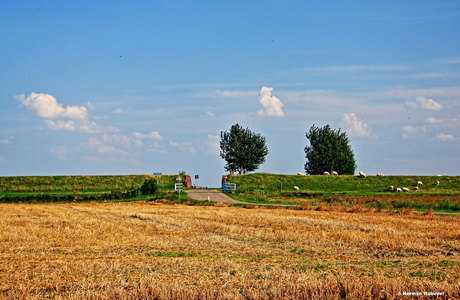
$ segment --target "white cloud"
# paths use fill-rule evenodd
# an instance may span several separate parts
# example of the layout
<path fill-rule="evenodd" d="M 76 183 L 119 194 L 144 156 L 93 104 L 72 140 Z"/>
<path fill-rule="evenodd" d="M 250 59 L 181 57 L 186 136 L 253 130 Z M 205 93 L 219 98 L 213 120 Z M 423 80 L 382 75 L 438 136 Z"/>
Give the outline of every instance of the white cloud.
<path fill-rule="evenodd" d="M 440 110 L 442 109 L 442 105 L 436 102 L 432 99 L 428 99 L 424 97 L 416 97 L 416 101 L 414 102 L 407 102 L 405 103 L 406 107 L 411 108 L 419 108 L 429 110 Z"/>
<path fill-rule="evenodd" d="M 124 109 L 119 108 L 111 112 L 114 113 L 119 114 L 126 113 L 126 111 L 122 110 Z"/>
<path fill-rule="evenodd" d="M 220 152 L 220 138 L 219 136 L 209 135 L 207 137 L 207 141 L 205 145 L 206 154 L 207 153 L 211 155 L 218 155 Z"/>
<path fill-rule="evenodd" d="M 87 107 L 90 109 L 95 109 L 95 107 L 92 103 L 91 104 L 89 100 L 87 103 Z"/>
<path fill-rule="evenodd" d="M 15 98 L 25 106 L 34 110 L 38 116 L 49 119 L 56 118 L 61 118 L 63 117 L 78 120 L 82 120 L 87 119 L 88 116 L 86 107 L 82 106 L 68 106 L 65 108 L 62 107 L 62 104 L 58 103 L 56 99 L 52 96 L 47 94 L 39 94 L 33 92 L 27 98 L 24 94 L 15 96 Z"/>
<path fill-rule="evenodd" d="M 73 147 L 61 146 L 51 147 L 51 152 L 58 157 L 59 160 L 65 161 L 66 159 L 67 154 L 73 154 L 82 151 L 82 148 L 80 147 Z"/>
<path fill-rule="evenodd" d="M 424 122 L 429 123 L 435 124 L 436 123 L 441 123 L 445 120 L 442 119 L 438 119 L 431 117 L 426 119 L 425 118 Z"/>
<path fill-rule="evenodd" d="M 194 97 L 208 97 L 217 98 L 215 97 L 222 98 L 243 98 L 252 97 L 256 95 L 257 95 L 257 91 L 238 91 L 240 90 L 233 91 L 223 90 L 225 91 L 219 90 L 213 90 L 215 91 L 211 91 L 200 93 L 198 93 L 194 94 Z"/>
<path fill-rule="evenodd" d="M 164 138 L 156 131 L 154 131 L 147 134 L 142 134 L 138 132 L 134 132 L 133 134 L 134 138 L 139 139 L 151 139 L 160 140 Z"/>
<path fill-rule="evenodd" d="M 451 98 L 456 98 L 460 97 L 460 87 L 446 87 L 442 88 L 433 88 L 415 89 L 411 89 L 399 88 L 391 90 L 385 94 L 389 96 L 395 98 L 410 98 L 417 97 L 422 94 L 428 97 L 448 99 Z"/>
<path fill-rule="evenodd" d="M 449 134 L 443 134 L 441 133 L 436 136 L 437 139 L 443 141 L 456 141 L 457 139 L 453 136 Z"/>
<path fill-rule="evenodd" d="M 429 127 L 428 127 L 424 125 L 422 126 L 403 126 L 402 129 L 405 133 L 403 136 L 403 138 L 408 138 L 409 135 L 413 135 L 423 133 L 430 131 Z"/>
<path fill-rule="evenodd" d="M 206 113 L 205 117 L 213 117 L 216 115 L 214 113 L 210 111 L 206 111 Z"/>
<path fill-rule="evenodd" d="M 370 136 L 371 132 L 369 128 L 368 124 L 361 120 L 353 113 L 347 114 L 345 113 L 342 121 L 346 124 L 347 128 L 347 130 L 350 134 L 358 136 Z"/>
<path fill-rule="evenodd" d="M 162 154 L 164 154 L 167 152 L 164 150 L 160 148 L 163 148 L 164 146 L 159 144 L 155 142 L 154 142 L 152 146 L 151 146 L 145 151 L 150 152 Z"/>
<path fill-rule="evenodd" d="M 63 120 L 57 120 L 56 122 L 51 120 L 46 119 L 45 121 L 50 129 L 60 131 L 72 131 L 76 130 L 76 127 L 74 125 L 74 121 L 70 120 L 65 121 Z"/>
<path fill-rule="evenodd" d="M 134 148 L 139 148 L 143 147 L 143 143 L 139 140 L 132 137 L 127 136 L 118 134 L 102 134 L 104 135 L 88 138 L 88 148 L 96 149 L 99 154 L 127 154 L 126 150 L 131 150 Z"/>
<path fill-rule="evenodd" d="M 8 144 L 12 142 L 8 139 L 2 139 L 4 140 L 0 140 L 0 143 L 4 144 Z"/>
<path fill-rule="evenodd" d="M 35 111 L 37 116 L 44 118 L 46 123 L 50 129 L 60 131 L 76 131 L 89 133 L 106 132 L 114 132 L 119 131 L 115 128 L 110 126 L 99 126 L 95 123 L 88 120 L 88 115 L 87 108 L 83 106 L 67 106 L 65 109 L 53 96 L 46 94 L 42 94 L 32 93 L 28 96 L 20 95 L 14 97 L 25 106 Z M 88 102 L 89 107 L 93 106 Z"/>
<path fill-rule="evenodd" d="M 261 87 L 263 88 L 260 90 L 259 101 L 263 106 L 265 108 L 260 110 L 256 113 L 259 115 L 268 116 L 284 116 L 284 113 L 281 108 L 283 104 L 279 99 L 274 96 L 270 95 L 272 94 L 273 87 Z"/>
<path fill-rule="evenodd" d="M 190 143 L 186 142 L 184 143 L 180 143 L 172 141 L 170 141 L 169 144 L 176 147 L 180 150 L 186 152 L 188 152 L 194 154 L 196 153 L 196 150 L 192 147 Z"/>
<path fill-rule="evenodd" d="M 45 119 L 45 123 L 47 124 L 50 129 L 58 131 L 74 131 L 90 133 L 109 132 L 114 132 L 119 131 L 115 128 L 110 126 L 99 126 L 95 123 L 87 120 L 75 120 L 77 121 L 69 120 L 60 120 L 52 121 L 54 120 Z"/>

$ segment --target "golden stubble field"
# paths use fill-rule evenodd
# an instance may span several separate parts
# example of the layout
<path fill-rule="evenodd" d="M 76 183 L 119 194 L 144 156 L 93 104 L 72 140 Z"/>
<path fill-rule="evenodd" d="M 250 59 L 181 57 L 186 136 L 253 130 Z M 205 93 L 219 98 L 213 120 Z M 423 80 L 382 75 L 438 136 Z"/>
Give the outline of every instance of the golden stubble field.
<path fill-rule="evenodd" d="M 0 204 L 0 299 L 434 299 L 460 299 L 460 218 L 456 217 L 401 215 L 381 213 L 356 213 L 277 209 L 249 209 L 219 206 L 192 206 L 140 202 L 134 203 L 25 205 L 21 204 Z"/>

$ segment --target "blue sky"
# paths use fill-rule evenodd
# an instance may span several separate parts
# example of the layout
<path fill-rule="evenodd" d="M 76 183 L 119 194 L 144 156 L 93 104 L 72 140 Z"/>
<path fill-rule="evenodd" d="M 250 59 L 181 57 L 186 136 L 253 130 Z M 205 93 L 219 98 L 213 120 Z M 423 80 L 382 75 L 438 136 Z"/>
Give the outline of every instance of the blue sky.
<path fill-rule="evenodd" d="M 460 1 L 264 1 L 234 1 L 227 3 L 212 1 L 84 1 L 13 1 L 3 5 L 0 13 L 0 175 L 144 174 L 156 172 L 171 174 L 184 171 L 193 176 L 200 175 L 199 185 L 218 187 L 225 162 L 219 157 L 219 135 L 237 122 L 266 137 L 270 153 L 258 171 L 285 174 L 304 172 L 306 139 L 305 134 L 313 124 L 320 126 L 328 124 L 347 133 L 360 170 L 368 174 L 460 175 Z"/>

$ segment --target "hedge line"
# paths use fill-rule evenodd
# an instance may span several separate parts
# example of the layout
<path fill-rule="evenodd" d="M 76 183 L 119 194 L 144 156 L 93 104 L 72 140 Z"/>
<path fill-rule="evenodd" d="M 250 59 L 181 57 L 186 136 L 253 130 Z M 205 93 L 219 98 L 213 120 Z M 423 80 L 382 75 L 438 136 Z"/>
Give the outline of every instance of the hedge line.
<path fill-rule="evenodd" d="M 42 193 L 30 195 L 8 195 L 0 197 L 0 203 L 41 203 L 64 202 L 70 202 L 81 201 L 85 202 L 111 200 L 119 200 L 133 198 L 142 195 L 150 195 L 155 194 L 158 190 L 155 180 L 151 179 L 144 181 L 143 185 L 139 188 L 123 192 L 119 191 L 112 191 L 109 193 L 93 194 L 89 195 L 74 193 L 70 195 L 57 195 Z"/>
<path fill-rule="evenodd" d="M 43 193 L 31 195 L 8 195 L 0 197 L 0 203 L 35 203 L 70 202 L 79 201 L 88 202 L 95 201 L 114 200 L 118 200 L 132 198 L 142 194 L 138 191 L 128 191 L 126 192 L 114 191 L 109 193 L 94 194 L 88 195 L 81 194 L 63 195 L 55 195 Z"/>

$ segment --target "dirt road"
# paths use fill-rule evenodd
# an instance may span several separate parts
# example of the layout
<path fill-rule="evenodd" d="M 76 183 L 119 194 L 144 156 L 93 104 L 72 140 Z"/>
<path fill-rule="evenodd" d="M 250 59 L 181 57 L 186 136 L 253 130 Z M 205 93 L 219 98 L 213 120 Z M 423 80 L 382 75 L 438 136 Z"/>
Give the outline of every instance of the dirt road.
<path fill-rule="evenodd" d="M 231 203 L 236 204 L 251 204 L 249 203 L 248 203 L 237 201 L 231 198 L 223 193 L 216 190 L 206 189 L 196 189 L 192 190 L 187 190 L 186 192 L 188 197 L 189 197 L 195 200 L 207 201 L 209 196 L 209 200 L 213 202 Z"/>
<path fill-rule="evenodd" d="M 217 190 L 205 189 L 197 189 L 193 190 L 186 190 L 187 196 L 195 200 L 207 201 L 209 196 L 209 200 L 213 202 L 218 202 L 236 204 L 246 204 L 250 205 L 269 206 L 291 206 L 293 205 L 275 204 L 265 204 L 245 202 L 235 200 L 231 198 L 225 194 Z"/>

